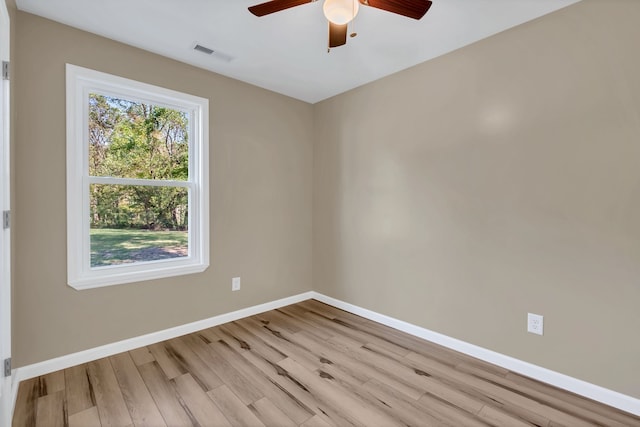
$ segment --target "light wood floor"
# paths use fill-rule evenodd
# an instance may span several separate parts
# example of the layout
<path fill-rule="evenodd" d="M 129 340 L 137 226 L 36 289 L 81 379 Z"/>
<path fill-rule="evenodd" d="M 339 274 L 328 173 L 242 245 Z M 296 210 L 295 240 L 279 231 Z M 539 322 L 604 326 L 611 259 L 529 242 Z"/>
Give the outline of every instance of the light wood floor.
<path fill-rule="evenodd" d="M 312 300 L 192 334 L 25 381 L 20 385 L 13 423 L 13 427 L 98 426 L 294 426 L 315 427 L 338 426 L 426 426 L 437 425 L 470 426 L 500 425 L 505 426 L 640 426 L 638 418 L 471 358 Z"/>

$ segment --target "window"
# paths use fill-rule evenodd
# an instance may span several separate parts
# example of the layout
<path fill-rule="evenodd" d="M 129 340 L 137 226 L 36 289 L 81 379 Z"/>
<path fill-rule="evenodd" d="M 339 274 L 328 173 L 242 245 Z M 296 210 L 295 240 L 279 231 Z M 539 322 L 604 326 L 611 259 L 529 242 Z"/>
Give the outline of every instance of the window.
<path fill-rule="evenodd" d="M 66 73 L 67 107 L 67 219 L 68 283 L 77 290 L 200 272 L 206 270 L 209 261 L 208 204 L 208 100 L 158 87 L 67 64 Z"/>

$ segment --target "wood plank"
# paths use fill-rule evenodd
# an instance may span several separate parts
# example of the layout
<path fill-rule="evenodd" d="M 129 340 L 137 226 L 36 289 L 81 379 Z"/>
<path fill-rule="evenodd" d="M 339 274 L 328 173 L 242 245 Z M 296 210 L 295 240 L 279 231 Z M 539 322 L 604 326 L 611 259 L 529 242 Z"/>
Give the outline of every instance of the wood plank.
<path fill-rule="evenodd" d="M 311 418 L 302 424 L 301 427 L 332 427 L 332 424 L 327 423 L 324 419 L 317 415 Z"/>
<path fill-rule="evenodd" d="M 186 404 L 166 377 L 157 362 L 153 362 L 139 366 L 138 369 L 149 391 L 168 426 L 173 427 L 185 427 L 195 425 L 196 421 Z"/>
<path fill-rule="evenodd" d="M 476 395 L 467 393 L 468 390 L 454 387 L 447 383 L 437 378 L 426 377 L 424 381 L 426 393 L 436 398 L 449 403 L 452 405 L 472 414 L 476 414 L 485 406 L 484 401 Z"/>
<path fill-rule="evenodd" d="M 270 380 L 288 394 L 292 400 L 296 401 L 300 406 L 311 411 L 311 413 L 321 414 L 331 424 L 346 425 L 348 422 L 340 417 L 335 411 L 326 404 L 317 402 L 313 399 L 309 397 L 308 392 L 296 379 L 291 377 L 288 373 L 279 366 L 254 355 L 251 352 L 241 353 L 245 357 L 253 364 L 269 375 Z M 307 352 L 301 345 L 296 353 L 309 360 L 313 359 L 318 361 L 320 365 L 325 366 L 321 357 Z M 291 337 L 286 335 L 286 339 L 293 345 L 300 345 Z M 313 363 L 312 366 L 318 365 L 318 363 Z"/>
<path fill-rule="evenodd" d="M 297 427 L 299 424 L 295 422 L 290 418 L 266 397 L 264 397 L 249 405 L 248 407 L 262 422 L 265 426 L 282 427 Z"/>
<path fill-rule="evenodd" d="M 56 391 L 58 392 L 50 393 L 45 396 L 38 398 L 37 405 L 36 427 L 63 427 L 68 425 L 67 412 L 66 408 L 65 395 L 65 391 Z"/>
<path fill-rule="evenodd" d="M 101 427 L 101 424 L 99 416 L 97 407 L 93 407 L 69 416 L 69 427 Z"/>
<path fill-rule="evenodd" d="M 262 313 L 253 316 L 261 322 L 261 323 L 275 325 L 291 334 L 296 334 L 294 333 L 300 332 L 300 325 L 295 322 L 292 322 L 290 317 L 283 314 L 276 310 L 266 312 Z"/>
<path fill-rule="evenodd" d="M 137 367 L 138 366 L 148 363 L 153 362 L 155 359 L 153 355 L 146 346 L 140 348 L 129 351 L 130 355 Z"/>
<path fill-rule="evenodd" d="M 111 426 L 116 427 L 128 427 L 134 425 L 130 416 L 117 380 L 111 364 L 107 358 L 103 358 L 87 364 L 87 370 L 90 387 L 92 387 L 95 398 L 96 404 L 103 427 Z"/>
<path fill-rule="evenodd" d="M 433 370 L 441 375 L 459 383 L 468 385 L 488 397 L 502 404 L 518 410 L 518 415 L 523 416 L 535 424 L 542 424 L 548 420 L 556 421 L 562 424 L 574 426 L 588 426 L 593 424 L 574 416 L 567 414 L 544 405 L 527 396 L 515 393 L 497 385 L 468 374 L 463 373 L 417 354 L 409 354 L 407 358 L 423 364 L 427 370 Z"/>
<path fill-rule="evenodd" d="M 32 378 L 32 379 L 21 381 L 16 398 L 16 406 L 14 412 L 12 424 L 17 427 L 36 427 L 37 401 L 40 396 L 39 391 L 39 382 L 38 378 Z"/>
<path fill-rule="evenodd" d="M 398 417 L 403 418 L 403 417 L 412 416 L 417 418 L 421 412 L 425 418 L 425 422 L 434 425 L 439 425 L 449 423 L 455 425 L 474 426 L 479 427 L 488 425 L 473 412 L 469 412 L 449 402 L 435 397 L 431 395 L 424 395 L 417 401 L 408 400 L 390 386 L 375 380 L 371 380 L 364 386 L 368 391 L 394 408 L 399 408 L 401 411 Z"/>
<path fill-rule="evenodd" d="M 350 337 L 342 335 L 336 335 L 331 338 L 325 341 L 326 342 L 354 350 L 358 350 L 368 343 L 363 343 Z M 401 356 L 403 355 L 398 355 Z"/>
<path fill-rule="evenodd" d="M 221 411 L 231 424 L 237 426 L 248 426 L 263 427 L 265 426 L 237 396 L 225 385 L 223 385 L 208 392 L 207 393 L 214 403 Z"/>
<path fill-rule="evenodd" d="M 66 396 L 69 416 L 84 411 L 96 405 L 94 393 L 89 380 L 87 369 L 85 364 L 72 367 L 64 370 L 66 389 Z"/>
<path fill-rule="evenodd" d="M 386 349 L 399 355 L 405 355 L 409 352 L 410 342 L 403 340 L 404 336 L 389 328 L 380 328 L 380 325 L 357 316 L 335 309 L 336 313 L 332 314 L 316 309 L 310 309 L 307 314 L 311 316 L 318 315 L 328 318 L 332 323 L 332 325 L 338 325 L 342 331 L 348 331 L 352 338 L 364 344 L 370 343 L 374 343 L 381 347 Z M 321 308 L 327 308 L 324 303 Z M 317 320 L 322 318 L 315 317 Z"/>
<path fill-rule="evenodd" d="M 386 357 L 397 361 L 404 368 L 399 368 L 403 373 L 402 377 L 408 382 L 421 388 L 426 394 L 430 394 L 434 397 L 447 402 L 471 414 L 477 414 L 485 405 L 494 402 L 488 398 L 473 392 L 469 393 L 471 389 L 460 386 L 453 386 L 448 382 L 446 378 L 438 377 L 436 374 L 422 370 L 412 361 L 403 357 L 399 357 L 391 352 L 389 352 L 375 344 L 367 344 L 366 348 L 377 352 L 379 357 Z M 411 373 L 405 370 L 405 367 L 417 375 L 419 379 L 413 377 Z"/>
<path fill-rule="evenodd" d="M 273 325 L 264 325 L 254 318 L 246 318 L 236 322 L 273 347 L 279 349 L 281 353 L 293 358 L 307 368 L 313 370 L 318 368 L 322 365 L 318 358 L 313 357 L 309 351 L 296 342 L 293 335 Z"/>
<path fill-rule="evenodd" d="M 186 371 L 168 351 L 166 347 L 166 341 L 148 346 L 149 351 L 150 351 L 168 379 L 172 379 L 187 373 Z"/>
<path fill-rule="evenodd" d="M 422 388 L 406 382 L 406 381 L 397 377 L 393 372 L 391 373 L 379 366 L 367 362 L 366 354 L 359 352 L 359 348 L 355 349 L 352 346 L 339 344 L 338 336 L 326 341 L 327 345 L 343 353 L 350 360 L 349 365 L 350 369 L 355 371 L 359 370 L 364 372 L 370 379 L 375 379 L 394 388 L 408 397 L 416 400 L 420 398 L 425 392 Z"/>
<path fill-rule="evenodd" d="M 430 360 L 435 365 L 429 365 L 429 363 L 417 364 L 416 366 L 423 369 L 432 375 L 433 379 L 438 382 L 450 387 L 454 390 L 469 396 L 478 401 L 483 402 L 488 406 L 493 407 L 507 414 L 511 414 L 528 421 L 535 425 L 539 425 L 543 426 L 549 424 L 549 419 L 541 414 L 521 406 L 515 405 L 514 404 L 486 391 L 483 387 L 483 382 L 476 382 L 474 377 L 461 373 L 448 365 L 444 365 L 434 360 Z M 428 391 L 431 396 L 439 397 L 440 388 L 434 388 Z M 417 354 L 412 357 L 406 357 L 415 361 L 416 357 L 425 362 L 429 359 Z"/>
<path fill-rule="evenodd" d="M 326 316 L 335 319 L 340 319 L 371 328 L 368 332 L 387 340 L 394 344 L 404 348 L 410 348 L 414 352 L 427 355 L 432 358 L 435 358 L 441 362 L 452 366 L 470 360 L 474 360 L 481 364 L 493 372 L 505 374 L 507 370 L 476 359 L 471 359 L 467 356 L 455 351 L 439 345 L 408 334 L 393 328 L 372 321 L 356 315 L 328 305 L 316 300 L 310 300 L 303 303 L 309 305 L 316 311 L 325 312 Z"/>
<path fill-rule="evenodd" d="M 65 377 L 64 370 L 58 370 L 60 371 L 53 372 L 40 377 L 40 384 L 41 389 L 45 390 L 43 395 L 56 393 L 56 392 L 65 390 Z"/>
<path fill-rule="evenodd" d="M 329 425 L 353 425 L 343 418 L 329 406 L 322 402 L 317 401 L 309 392 L 307 388 L 295 378 L 290 375 L 287 371 L 277 364 L 273 365 L 269 362 L 257 356 L 251 352 L 246 352 L 241 355 L 266 374 L 273 385 L 284 393 L 294 402 L 307 413 L 286 413 L 296 422 L 301 423 L 308 419 L 310 415 L 318 415 L 327 421 Z M 300 415 L 302 419 L 296 419 L 295 417 Z M 274 396 L 269 395 L 270 399 Z"/>
<path fill-rule="evenodd" d="M 366 404 L 374 407 L 386 413 L 393 418 L 411 425 L 419 425 L 423 426 L 438 425 L 442 425 L 442 421 L 431 418 L 423 409 L 417 409 L 418 405 L 416 401 L 406 396 L 399 392 L 395 392 L 398 398 L 382 397 L 368 390 L 366 385 L 371 385 L 375 380 L 362 384 L 354 378 L 340 370 L 338 366 L 333 365 L 326 365 L 316 373 L 322 378 L 329 379 L 342 387 L 350 394 L 366 402 Z"/>
<path fill-rule="evenodd" d="M 373 374 L 365 367 L 353 359 L 349 358 L 346 354 L 338 350 L 327 342 L 319 341 L 316 338 L 305 331 L 302 331 L 294 335 L 297 343 L 298 342 L 318 357 L 322 364 L 322 368 L 325 369 L 327 365 L 331 365 L 358 381 L 363 383 L 371 379 Z"/>
<path fill-rule="evenodd" d="M 299 324 L 301 329 L 314 336 L 321 340 L 325 340 L 330 338 L 334 335 L 322 328 L 318 327 L 311 322 L 307 321 L 307 320 L 303 315 L 305 311 L 295 305 L 289 306 L 278 309 L 278 311 L 290 317 L 294 320 Z"/>
<path fill-rule="evenodd" d="M 385 385 L 376 380 L 371 380 L 363 385 L 363 389 L 382 402 L 388 412 L 408 425 L 423 426 L 439 426 L 444 423 L 437 417 L 436 417 L 422 407 L 414 399 L 408 399 L 402 394 L 392 388 Z"/>
<path fill-rule="evenodd" d="M 472 368 L 485 371 L 494 375 L 505 377 L 509 372 L 507 369 L 493 365 L 487 362 L 477 359 L 468 358 L 461 357 L 462 361 L 454 366 L 459 370 L 463 370 L 467 367 L 472 367 Z"/>
<path fill-rule="evenodd" d="M 204 340 L 206 339 L 209 343 L 221 339 L 222 337 L 219 332 L 219 327 L 211 327 L 213 328 L 208 328 L 200 331 L 195 334 L 201 337 L 200 338 Z"/>
<path fill-rule="evenodd" d="M 501 427 L 531 427 L 532 424 L 509 414 L 489 406 L 484 406 L 478 414 L 478 416 L 491 425 Z M 542 424 L 538 424 L 542 427 L 548 426 L 549 422 Z"/>
<path fill-rule="evenodd" d="M 317 325 L 325 328 L 333 332 L 337 336 L 344 336 L 358 342 L 363 345 L 372 342 L 380 345 L 402 356 L 408 354 L 410 350 L 409 349 L 395 344 L 389 341 L 367 333 L 362 331 L 357 327 L 352 324 L 324 316 L 320 312 L 310 310 L 305 313 L 305 318 Z"/>
<path fill-rule="evenodd" d="M 291 358 L 287 358 L 278 364 L 307 388 L 309 393 L 319 401 L 332 408 L 351 424 L 356 425 L 371 426 L 375 425 L 396 426 L 402 426 L 402 423 L 358 397 L 348 392 L 331 378 L 319 375 L 308 370 Z"/>
<path fill-rule="evenodd" d="M 423 386 L 423 391 L 427 394 L 456 406 L 463 410 L 472 414 L 478 413 L 485 405 L 497 404 L 497 401 L 487 396 L 466 384 L 459 381 L 453 380 L 441 372 L 430 370 L 426 367 L 408 358 L 401 358 L 386 351 L 384 355 L 400 361 L 404 365 L 406 365 L 416 373 L 420 375 Z M 438 364 L 449 369 L 456 369 L 447 364 Z M 377 348 L 373 343 L 366 346 L 371 349 Z M 541 422 L 546 422 L 546 419 L 541 418 Z M 433 362 L 441 363 L 437 359 Z"/>
<path fill-rule="evenodd" d="M 527 397 L 552 410 L 557 412 L 550 412 L 550 416 L 554 422 L 559 423 L 573 422 L 574 417 L 594 425 L 605 425 L 608 427 L 620 427 L 629 426 L 628 422 L 621 422 L 612 418 L 590 410 L 596 404 L 585 407 L 577 406 L 562 400 L 552 397 L 533 389 L 524 386 L 506 377 L 498 376 L 472 366 L 466 366 L 465 371 L 474 374 L 476 377 L 481 378 L 506 389 Z M 518 408 L 513 408 L 512 405 L 507 404 L 502 406 L 502 410 L 518 415 L 522 412 Z M 572 418 L 565 418 L 565 414 L 571 417 Z M 638 423 L 640 426 L 640 419 Z"/>
<path fill-rule="evenodd" d="M 192 336 L 188 336 L 184 338 L 190 343 L 191 347 L 196 354 L 201 357 L 220 379 L 236 393 L 243 402 L 248 405 L 264 396 L 260 392 L 253 387 L 251 380 L 247 378 L 239 372 L 223 357 L 211 347 L 211 344 L 206 344 L 199 339 Z"/>
<path fill-rule="evenodd" d="M 236 351 L 240 352 L 249 351 L 251 348 L 251 344 L 244 338 L 239 335 L 243 333 L 243 329 L 236 325 L 232 323 L 228 324 L 220 325 L 217 330 L 221 338 L 213 341 L 208 341 L 207 344 L 218 341 L 223 340 L 227 341 Z M 244 335 L 247 337 L 251 337 L 252 340 L 256 337 L 248 333 Z"/>
<path fill-rule="evenodd" d="M 130 415 L 136 427 L 155 427 L 166 426 L 163 418 L 145 384 L 129 353 L 125 352 L 112 356 L 109 358 Z"/>
<path fill-rule="evenodd" d="M 370 320 L 365 318 L 315 300 L 308 300 L 294 306 L 296 309 L 315 312 L 323 315 L 331 320 L 338 319 L 371 328 L 365 332 L 393 341 L 398 340 L 401 342 L 394 343 L 402 347 L 409 346 L 413 348 L 416 341 L 420 343 L 425 343 L 451 353 L 454 355 L 459 353 L 433 343 L 428 342 L 393 328 Z"/>
<path fill-rule="evenodd" d="M 236 349 L 240 348 L 242 350 L 252 350 L 258 352 L 261 356 L 266 358 L 274 364 L 288 356 L 276 348 L 266 343 L 260 338 L 235 322 L 234 322 L 219 326 L 220 338 L 215 341 L 222 339 L 226 340 L 227 336 L 233 339 L 229 344 Z"/>
<path fill-rule="evenodd" d="M 180 337 L 169 341 L 165 345 L 167 350 L 186 372 L 191 374 L 192 378 L 202 387 L 204 391 L 209 391 L 223 384 L 221 380 L 207 364 L 191 348 L 190 340 L 184 337 Z"/>
<path fill-rule="evenodd" d="M 174 379 L 175 384 L 178 392 L 198 423 L 203 427 L 220 427 L 231 426 L 230 423 L 219 409 L 191 376 L 190 374 L 184 374 Z"/>
<path fill-rule="evenodd" d="M 243 355 L 247 353 L 253 353 L 254 349 L 239 353 L 223 340 L 209 344 L 215 347 L 218 353 L 235 369 L 247 378 L 250 378 L 254 387 L 264 396 L 268 396 L 279 408 L 299 423 L 303 422 L 313 415 L 313 412 L 296 400 L 291 398 L 290 394 L 284 392 L 278 387 L 274 388 L 274 384 L 266 374 L 255 365 L 250 363 Z M 264 359 L 265 363 L 272 364 L 267 359 L 260 355 L 256 357 Z"/>
<path fill-rule="evenodd" d="M 450 403 L 451 402 L 444 401 L 430 394 L 425 394 L 417 401 L 424 409 L 429 411 L 434 416 L 445 422 L 455 425 L 471 426 L 480 427 L 490 425 L 482 420 L 480 417 L 475 414 L 464 411 L 463 409 Z"/>

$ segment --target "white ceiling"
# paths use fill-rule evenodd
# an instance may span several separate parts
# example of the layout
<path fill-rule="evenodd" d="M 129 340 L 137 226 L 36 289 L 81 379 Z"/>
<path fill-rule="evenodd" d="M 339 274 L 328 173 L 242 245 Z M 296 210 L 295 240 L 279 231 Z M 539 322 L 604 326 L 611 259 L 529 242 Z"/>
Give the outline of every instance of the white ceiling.
<path fill-rule="evenodd" d="M 308 102 L 314 103 L 433 58 L 574 3 L 580 0 L 434 0 L 430 11 L 419 21 L 363 6 L 349 30 L 358 32 L 358 37 L 348 39 L 347 45 L 327 51 L 327 24 L 322 11 L 322 0 L 259 18 L 248 12 L 247 7 L 263 1 L 255 0 L 16 0 L 19 9 L 237 79 Z M 220 53 L 209 56 L 192 49 L 197 42 Z"/>

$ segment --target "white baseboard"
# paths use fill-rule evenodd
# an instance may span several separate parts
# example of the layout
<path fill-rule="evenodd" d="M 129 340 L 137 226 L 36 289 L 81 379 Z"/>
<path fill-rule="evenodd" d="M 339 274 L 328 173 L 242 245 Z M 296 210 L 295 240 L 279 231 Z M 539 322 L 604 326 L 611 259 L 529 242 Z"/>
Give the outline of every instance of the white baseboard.
<path fill-rule="evenodd" d="M 144 346 L 152 344 L 285 306 L 310 299 L 315 299 L 338 308 L 468 355 L 563 389 L 633 414 L 640 416 L 640 400 L 554 371 L 519 360 L 412 324 L 312 291 L 254 306 L 168 329 L 78 352 L 15 369 L 12 374 L 13 381 L 12 394 L 14 408 L 19 382 L 28 379 Z"/>
<path fill-rule="evenodd" d="M 97 347 L 14 369 L 12 375 L 14 388 L 13 397 L 15 402 L 18 382 L 80 364 L 92 361 L 137 348 L 153 344 L 180 336 L 275 309 L 313 298 L 312 291 L 296 295 L 223 314 L 179 326 Z"/>
<path fill-rule="evenodd" d="M 312 291 L 313 298 L 324 303 L 382 324 L 443 346 L 523 375 L 619 409 L 640 416 L 640 400 L 624 394 L 599 386 L 526 362 L 417 326 L 334 298 Z"/>

